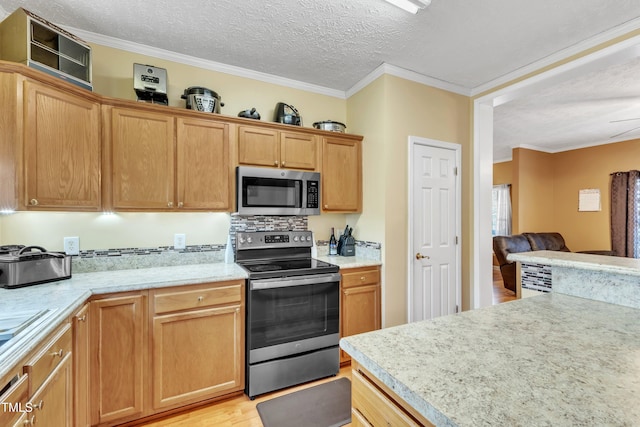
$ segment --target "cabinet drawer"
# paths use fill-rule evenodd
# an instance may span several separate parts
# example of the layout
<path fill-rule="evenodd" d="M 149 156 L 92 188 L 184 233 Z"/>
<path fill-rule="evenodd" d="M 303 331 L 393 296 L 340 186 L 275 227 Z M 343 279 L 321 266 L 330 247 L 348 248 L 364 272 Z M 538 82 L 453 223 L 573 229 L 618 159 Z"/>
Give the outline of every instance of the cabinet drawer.
<path fill-rule="evenodd" d="M 342 273 L 342 284 L 343 288 L 365 285 L 372 284 L 376 284 L 380 282 L 380 273 L 378 267 L 374 268 L 365 268 L 361 269 L 345 270 Z"/>
<path fill-rule="evenodd" d="M 422 424 L 417 422 L 407 414 L 393 401 L 360 373 L 354 370 L 352 373 L 352 412 L 358 413 L 356 425 L 391 426 L 421 426 Z"/>
<path fill-rule="evenodd" d="M 26 403 L 28 399 L 28 375 L 23 374 L 7 391 L 0 396 L 0 426 L 9 426 L 17 420 L 21 414 L 21 410 L 26 410 Z"/>
<path fill-rule="evenodd" d="M 24 366 L 24 371 L 29 374 L 29 396 L 33 395 L 56 367 L 60 364 L 67 354 L 71 352 L 72 346 L 72 333 L 70 324 L 66 324 L 45 346 L 33 359 Z"/>
<path fill-rule="evenodd" d="M 155 314 L 198 308 L 202 308 L 225 304 L 241 302 L 242 298 L 242 285 L 239 281 L 235 283 L 213 287 L 213 286 L 196 289 L 190 288 L 183 290 L 175 289 L 171 291 L 162 291 L 162 293 L 156 293 L 154 297 Z"/>

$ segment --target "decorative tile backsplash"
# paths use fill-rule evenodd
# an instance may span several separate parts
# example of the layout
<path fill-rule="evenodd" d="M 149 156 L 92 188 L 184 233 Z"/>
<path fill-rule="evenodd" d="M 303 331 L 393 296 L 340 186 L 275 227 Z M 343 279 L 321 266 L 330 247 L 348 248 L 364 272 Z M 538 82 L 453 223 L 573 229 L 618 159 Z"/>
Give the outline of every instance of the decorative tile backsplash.
<path fill-rule="evenodd" d="M 540 264 L 533 264 L 521 263 L 521 273 L 522 277 L 521 282 L 522 288 L 545 292 L 551 292 L 552 284 L 551 268 L 549 266 Z"/>
<path fill-rule="evenodd" d="M 162 266 L 170 266 L 225 262 L 226 244 L 212 244 L 210 245 L 192 245 L 178 251 L 170 246 L 165 246 L 153 248 L 127 248 L 100 250 L 81 250 L 79 256 L 73 256 L 72 272 L 81 273 L 114 270 L 148 268 Z M 231 243 L 234 248 L 236 232 L 253 231 L 296 231 L 308 229 L 308 218 L 304 216 L 243 216 L 232 213 L 229 234 Z M 381 260 L 381 243 L 362 241 L 356 241 L 356 255 L 368 259 Z M 316 242 L 319 256 L 326 256 L 328 252 L 328 241 L 320 240 Z"/>
<path fill-rule="evenodd" d="M 72 272 L 81 273 L 102 271 L 147 268 L 162 266 L 172 266 L 224 262 L 226 245 L 192 245 L 178 251 L 172 247 L 142 248 L 128 248 L 101 250 L 92 250 L 80 251 L 79 256 L 72 257 Z"/>

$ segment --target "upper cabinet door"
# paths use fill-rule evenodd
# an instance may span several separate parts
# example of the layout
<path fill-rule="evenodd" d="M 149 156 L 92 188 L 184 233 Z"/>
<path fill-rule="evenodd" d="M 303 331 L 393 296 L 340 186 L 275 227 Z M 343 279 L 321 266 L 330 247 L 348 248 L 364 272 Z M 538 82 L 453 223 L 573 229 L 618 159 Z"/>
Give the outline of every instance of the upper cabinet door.
<path fill-rule="evenodd" d="M 177 187 L 178 191 L 177 204 L 178 209 L 226 211 L 232 211 L 232 181 L 230 173 L 229 134 L 229 124 L 210 120 L 177 118 Z"/>
<path fill-rule="evenodd" d="M 324 137 L 322 147 L 322 208 L 323 212 L 362 212 L 362 190 L 361 141 L 336 137 Z"/>
<path fill-rule="evenodd" d="M 151 210 L 170 210 L 174 208 L 174 164 L 175 119 L 173 115 L 125 108 L 111 108 L 110 139 L 112 202 L 114 209 Z"/>
<path fill-rule="evenodd" d="M 284 132 L 280 132 L 281 150 L 281 167 L 291 169 L 301 169 L 313 171 L 317 170 L 318 158 L 318 143 L 315 135 L 298 133 Z"/>
<path fill-rule="evenodd" d="M 248 126 L 239 126 L 238 133 L 238 164 L 245 165 L 269 167 L 280 167 L 280 157 L 278 136 L 278 132 L 274 130 Z"/>
<path fill-rule="evenodd" d="M 29 209 L 45 209 L 98 211 L 101 206 L 101 172 L 100 168 L 101 156 L 101 127 L 100 104 L 82 97 L 54 89 L 34 81 L 26 80 L 24 84 L 24 180 L 24 206 Z"/>

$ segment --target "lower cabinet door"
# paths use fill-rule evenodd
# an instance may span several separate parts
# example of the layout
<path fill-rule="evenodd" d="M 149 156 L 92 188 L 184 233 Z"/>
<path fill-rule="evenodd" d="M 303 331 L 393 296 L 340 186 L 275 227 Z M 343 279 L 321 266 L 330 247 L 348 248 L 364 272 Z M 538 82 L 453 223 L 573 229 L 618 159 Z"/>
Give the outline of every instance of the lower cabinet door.
<path fill-rule="evenodd" d="M 239 305 L 197 310 L 153 317 L 153 402 L 154 410 L 165 409 L 202 400 L 244 389 L 244 372 L 243 311 Z"/>
<path fill-rule="evenodd" d="M 147 352 L 147 301 L 146 294 L 108 298 L 91 302 L 90 310 L 91 320 L 90 327 L 91 331 L 90 344 L 92 352 L 91 367 L 91 419 L 92 425 L 126 419 L 133 419 L 142 416 L 144 411 L 145 371 Z"/>
<path fill-rule="evenodd" d="M 73 400 L 72 391 L 72 358 L 71 354 L 67 354 L 62 361 L 50 375 L 39 390 L 30 401 L 25 420 L 16 425 L 29 425 L 46 426 L 69 427 L 73 426 L 72 417 Z"/>

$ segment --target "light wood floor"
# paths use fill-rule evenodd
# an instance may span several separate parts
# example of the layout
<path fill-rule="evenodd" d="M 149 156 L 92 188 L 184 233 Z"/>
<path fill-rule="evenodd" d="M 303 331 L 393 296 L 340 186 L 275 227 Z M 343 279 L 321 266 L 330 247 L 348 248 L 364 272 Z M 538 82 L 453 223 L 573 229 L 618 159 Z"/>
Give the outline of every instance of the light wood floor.
<path fill-rule="evenodd" d="M 342 367 L 337 376 L 312 382 L 280 391 L 270 393 L 257 397 L 252 401 L 244 394 L 184 413 L 140 425 L 147 427 L 259 427 L 263 426 L 256 408 L 257 404 L 266 400 L 340 378 L 345 377 L 351 380 L 351 366 Z"/>
<path fill-rule="evenodd" d="M 341 368 L 339 376 L 320 380 L 284 390 L 263 395 L 252 401 L 244 394 L 183 413 L 139 425 L 147 427 L 263 427 L 256 406 L 260 402 L 342 377 L 351 378 L 350 366 Z M 503 286 L 500 270 L 494 267 L 493 278 L 493 304 L 515 300 L 515 294 Z"/>

